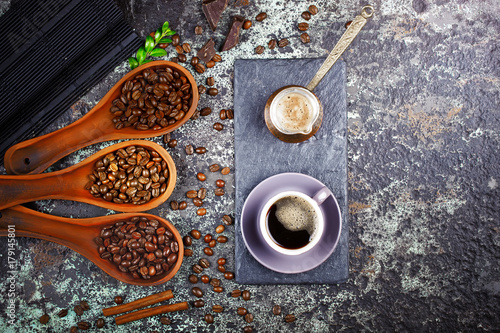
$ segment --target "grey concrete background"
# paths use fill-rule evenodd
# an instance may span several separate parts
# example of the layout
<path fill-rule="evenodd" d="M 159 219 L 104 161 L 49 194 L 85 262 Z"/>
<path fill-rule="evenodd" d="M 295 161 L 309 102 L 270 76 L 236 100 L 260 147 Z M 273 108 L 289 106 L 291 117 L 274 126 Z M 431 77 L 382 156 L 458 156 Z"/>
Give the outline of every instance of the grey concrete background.
<path fill-rule="evenodd" d="M 223 281 L 225 293 L 215 294 L 204 284 L 206 307 L 168 315 L 174 324 L 162 327 L 157 316 L 117 328 L 109 317 L 102 332 L 172 331 L 193 332 L 237 332 L 247 325 L 236 313 L 236 307 L 245 306 L 256 318 L 251 325 L 258 332 L 491 332 L 500 330 L 500 277 L 498 264 L 500 253 L 499 197 L 500 59 L 499 49 L 500 23 L 497 17 L 500 5 L 496 0 L 374 0 L 375 15 L 342 58 L 347 66 L 348 154 L 348 192 L 350 229 L 350 273 L 348 282 L 338 285 L 286 286 L 241 286 L 232 281 Z M 220 94 L 215 98 L 203 96 L 199 104 L 217 110 L 233 107 L 233 60 L 241 58 L 296 58 L 325 56 L 344 32 L 344 24 L 357 14 L 366 1 L 330 0 L 307 1 L 231 0 L 215 34 L 211 32 L 201 11 L 201 1 L 117 1 L 131 24 L 143 38 L 167 20 L 196 51 L 211 36 L 221 46 L 232 15 L 239 14 L 252 19 L 261 11 L 268 12 L 268 19 L 243 32 L 239 46 L 222 54 L 223 61 L 202 75 L 194 74 L 199 84 L 214 75 Z M 203 254 L 201 242 L 194 245 L 195 256 L 186 260 L 176 277 L 163 286 L 144 288 L 126 285 L 103 274 L 95 265 L 65 247 L 39 240 L 19 238 L 16 249 L 17 266 L 15 299 L 16 319 L 13 325 L 7 323 L 6 306 L 9 300 L 7 274 L 1 273 L 0 330 L 8 332 L 63 332 L 80 320 L 92 321 L 93 328 L 102 308 L 111 305 L 114 295 L 124 295 L 127 302 L 171 287 L 175 293 L 174 301 L 194 300 L 187 280 L 191 265 Z M 194 175 L 200 171 L 208 173 L 207 187 L 213 189 L 218 176 L 207 171 L 209 164 L 234 165 L 233 122 L 226 120 L 223 132 L 212 130 L 217 114 L 208 117 L 189 122 L 172 135 L 180 142 L 177 148 L 169 149 L 177 165 L 179 181 L 171 199 L 182 199 L 187 190 L 201 187 Z M 212 234 L 222 215 L 234 212 L 234 172 L 226 177 L 226 196 L 206 199 L 207 215 L 198 217 L 192 204 L 184 212 L 171 212 L 167 203 L 152 212 L 170 219 L 183 235 L 193 228 Z M 47 132 L 69 124 L 91 109 L 108 90 L 129 69 L 126 61 L 72 107 Z M 78 203 L 49 200 L 30 204 L 31 208 L 61 216 L 84 217 L 103 215 L 112 212 Z M 302 45 L 295 25 L 302 21 L 300 14 L 313 2 L 321 11 L 309 21 L 311 44 Z M 220 256 L 227 257 L 229 270 L 234 266 L 234 225 L 224 232 L 232 241 L 216 248 L 212 263 Z M 84 148 L 59 162 L 51 169 L 58 169 L 76 163 L 108 144 Z M 253 51 L 257 45 L 266 45 L 269 38 L 290 38 L 290 46 L 256 55 Z M 55 315 L 62 308 L 71 308 L 84 298 L 92 308 L 80 319 L 72 312 L 62 320 Z M 213 304 L 222 304 L 226 310 L 215 316 L 215 324 L 208 325 L 202 320 Z M 187 144 L 208 147 L 207 155 L 186 156 L 182 148 Z M 253 298 L 247 302 L 226 296 L 232 289 L 249 289 Z M 0 266 L 7 267 L 7 243 L 2 239 L 0 250 Z M 283 315 L 276 317 L 270 313 L 274 304 L 282 305 Z M 51 316 L 49 324 L 42 326 L 37 319 L 45 312 Z M 290 312 L 298 318 L 294 323 L 285 323 L 283 316 Z M 10 1 L 0 1 L 0 14 L 9 9 Z M 194 27 L 199 24 L 204 28 L 203 36 L 194 35 Z M 221 277 L 213 266 L 208 273 L 213 277 Z M 171 49 L 165 59 L 173 57 Z"/>

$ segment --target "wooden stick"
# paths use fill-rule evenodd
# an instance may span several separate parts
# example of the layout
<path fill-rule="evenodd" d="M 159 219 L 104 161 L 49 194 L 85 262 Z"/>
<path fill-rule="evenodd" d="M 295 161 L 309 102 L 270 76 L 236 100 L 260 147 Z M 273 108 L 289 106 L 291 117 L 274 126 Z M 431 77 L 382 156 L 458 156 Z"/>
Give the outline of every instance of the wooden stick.
<path fill-rule="evenodd" d="M 170 289 L 165 291 L 145 297 L 128 303 L 112 307 L 102 309 L 104 316 L 108 316 L 122 313 L 135 310 L 173 298 L 174 296 Z"/>
<path fill-rule="evenodd" d="M 171 304 L 167 305 L 163 305 L 136 311 L 116 317 L 115 320 L 116 324 L 119 325 L 133 321 L 149 317 L 156 315 L 188 309 L 188 304 L 186 301 L 181 303 Z"/>

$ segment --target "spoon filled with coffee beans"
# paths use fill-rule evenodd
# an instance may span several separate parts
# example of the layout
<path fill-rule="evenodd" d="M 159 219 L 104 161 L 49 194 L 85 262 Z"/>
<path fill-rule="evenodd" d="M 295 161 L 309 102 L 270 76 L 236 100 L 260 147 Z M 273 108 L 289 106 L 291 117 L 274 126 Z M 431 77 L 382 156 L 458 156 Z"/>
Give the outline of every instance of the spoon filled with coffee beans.
<path fill-rule="evenodd" d="M 145 211 L 156 207 L 165 202 L 171 194 L 176 184 L 177 174 L 175 165 L 169 153 L 162 147 L 154 142 L 143 140 L 135 140 L 118 143 L 103 149 L 84 160 L 68 168 L 53 172 L 31 175 L 0 175 L 0 210 L 27 202 L 45 199 L 60 199 L 78 201 L 122 212 L 134 212 Z"/>
<path fill-rule="evenodd" d="M 177 272 L 181 266 L 184 254 L 184 250 L 181 236 L 174 226 L 168 221 L 158 216 L 142 213 L 133 213 L 117 214 L 93 218 L 75 219 L 60 217 L 42 213 L 20 206 L 16 206 L 2 211 L 0 217 L 0 236 L 9 236 L 9 228 L 15 227 L 15 236 L 37 238 L 59 243 L 79 253 L 91 261 L 112 277 L 129 284 L 146 286 L 159 285 L 171 279 Z"/>
<path fill-rule="evenodd" d="M 99 142 L 112 140 L 145 138 L 159 136 L 173 131 L 181 126 L 191 118 L 197 107 L 199 98 L 197 85 L 193 77 L 187 69 L 175 63 L 167 61 L 152 61 L 137 68 L 128 73 L 114 85 L 95 107 L 74 123 L 51 133 L 19 143 L 11 147 L 5 154 L 4 163 L 7 173 L 12 174 L 29 174 L 40 173 L 61 158 L 80 148 Z"/>

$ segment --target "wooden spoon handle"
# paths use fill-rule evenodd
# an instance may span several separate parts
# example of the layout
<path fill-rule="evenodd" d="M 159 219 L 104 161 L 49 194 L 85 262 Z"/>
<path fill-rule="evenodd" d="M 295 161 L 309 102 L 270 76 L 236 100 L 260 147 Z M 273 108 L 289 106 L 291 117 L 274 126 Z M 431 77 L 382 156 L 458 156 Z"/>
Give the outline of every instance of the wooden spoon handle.
<path fill-rule="evenodd" d="M 99 111 L 107 111 L 105 110 L 96 110 L 97 106 L 77 121 L 56 131 L 17 144 L 8 149 L 5 155 L 4 163 L 7 173 L 12 174 L 32 174 L 42 172 L 55 162 L 65 156 L 83 147 L 99 142 L 105 141 L 113 133 L 114 127 L 111 120 L 101 115 Z"/>

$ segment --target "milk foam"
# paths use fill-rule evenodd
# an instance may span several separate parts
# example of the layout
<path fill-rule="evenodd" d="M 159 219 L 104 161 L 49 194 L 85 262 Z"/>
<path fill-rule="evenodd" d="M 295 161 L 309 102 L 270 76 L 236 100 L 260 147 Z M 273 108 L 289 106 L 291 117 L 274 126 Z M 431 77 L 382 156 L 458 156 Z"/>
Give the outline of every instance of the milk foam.
<path fill-rule="evenodd" d="M 285 228 L 291 231 L 296 231 L 305 230 L 310 234 L 310 239 L 314 238 L 314 235 L 317 229 L 318 221 L 318 217 L 314 209 L 309 202 L 302 198 L 295 196 L 289 196 L 281 199 L 276 202 L 276 217 Z"/>
<path fill-rule="evenodd" d="M 313 116 L 313 108 L 307 97 L 299 93 L 293 92 L 281 97 L 278 101 L 276 107 L 276 113 L 277 119 L 285 130 L 292 131 L 307 131 Z"/>

